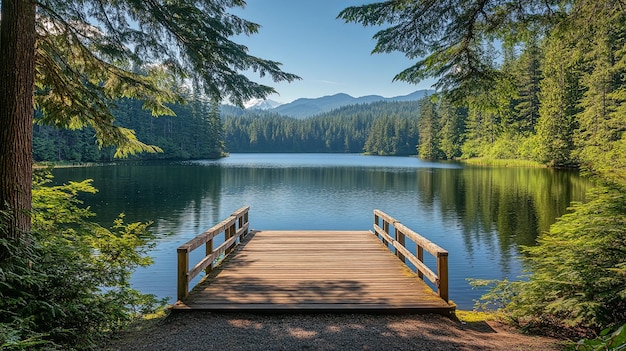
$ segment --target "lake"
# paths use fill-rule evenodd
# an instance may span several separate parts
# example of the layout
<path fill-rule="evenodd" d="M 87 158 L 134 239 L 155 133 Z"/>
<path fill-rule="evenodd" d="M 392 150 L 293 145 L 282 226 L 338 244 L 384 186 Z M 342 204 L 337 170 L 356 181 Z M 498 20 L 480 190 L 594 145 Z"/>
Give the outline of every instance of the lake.
<path fill-rule="evenodd" d="M 534 244 L 538 233 L 547 231 L 556 218 L 565 213 L 571 201 L 582 201 L 590 183 L 575 171 L 527 168 L 493 168 L 470 166 L 452 162 L 427 162 L 414 157 L 388 157 L 353 154 L 232 154 L 224 159 L 177 162 L 124 162 L 118 164 L 79 168 L 60 168 L 53 171 L 57 185 L 72 180 L 92 179 L 99 193 L 81 195 L 82 200 L 97 214 L 97 221 L 109 227 L 119 213 L 125 213 L 127 221 L 153 221 L 152 230 L 157 236 L 156 248 L 150 253 L 155 262 L 149 267 L 140 269 L 133 275 L 132 285 L 143 292 L 169 298 L 172 303 L 176 295 L 176 248 L 230 215 L 234 210 L 250 205 L 250 226 L 254 229 L 317 229 L 362 230 L 372 229 L 374 209 L 381 209 L 410 228 L 449 251 L 449 274 L 450 298 L 462 309 L 470 309 L 484 291 L 471 288 L 466 278 L 495 279 L 517 279 L 524 274 L 520 251 L 521 246 Z"/>

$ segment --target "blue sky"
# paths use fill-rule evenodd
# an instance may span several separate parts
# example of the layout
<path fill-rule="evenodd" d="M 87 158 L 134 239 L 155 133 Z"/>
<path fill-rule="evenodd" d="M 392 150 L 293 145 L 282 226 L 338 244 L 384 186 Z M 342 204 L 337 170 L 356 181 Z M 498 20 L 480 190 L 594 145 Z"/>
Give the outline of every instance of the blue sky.
<path fill-rule="evenodd" d="M 269 99 L 284 103 L 290 102 L 298 98 L 313 98 L 340 93 L 346 93 L 356 97 L 367 95 L 381 95 L 387 97 L 405 95 L 417 90 L 431 88 L 432 81 L 423 82 L 418 85 L 398 81 L 392 82 L 393 76 L 413 64 L 400 53 L 384 54 L 370 54 L 376 43 L 372 38 L 378 29 L 336 19 L 340 11 L 349 6 L 364 4 L 367 0 L 248 0 L 245 9 L 231 9 L 232 13 L 262 26 L 258 33 L 249 37 L 236 37 L 234 41 L 247 46 L 251 55 L 280 62 L 284 71 L 299 75 L 303 80 L 287 83 L 276 83 L 269 79 L 260 79 L 258 75 L 248 74 L 252 80 L 274 87 L 281 95 L 271 95 Z"/>

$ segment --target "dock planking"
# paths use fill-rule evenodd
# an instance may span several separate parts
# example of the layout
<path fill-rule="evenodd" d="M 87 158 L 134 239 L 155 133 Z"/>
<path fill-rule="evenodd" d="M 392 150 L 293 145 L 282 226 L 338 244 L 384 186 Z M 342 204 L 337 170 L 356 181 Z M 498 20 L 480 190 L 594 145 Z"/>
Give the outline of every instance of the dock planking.
<path fill-rule="evenodd" d="M 227 258 L 184 297 L 171 308 L 176 311 L 195 310 L 224 311 L 333 311 L 428 312 L 448 314 L 455 310 L 455 304 L 447 302 L 436 293 L 414 272 L 385 247 L 372 231 L 280 231 L 264 230 L 250 232 Z"/>

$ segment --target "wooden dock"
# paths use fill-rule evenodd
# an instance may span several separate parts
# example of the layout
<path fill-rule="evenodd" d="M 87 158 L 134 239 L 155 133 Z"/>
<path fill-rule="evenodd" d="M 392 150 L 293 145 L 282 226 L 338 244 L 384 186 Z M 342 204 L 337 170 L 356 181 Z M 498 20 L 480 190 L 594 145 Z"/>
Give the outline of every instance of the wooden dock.
<path fill-rule="evenodd" d="M 179 280 L 179 301 L 171 308 L 176 311 L 195 310 L 224 311 L 253 311 L 257 312 L 288 311 L 310 312 L 315 311 L 419 312 L 452 313 L 456 305 L 447 301 L 447 265 L 445 299 L 429 287 L 418 274 L 404 264 L 405 255 L 392 253 L 388 248 L 399 241 L 388 236 L 384 243 L 373 231 L 253 231 L 247 233 L 246 221 L 238 220 L 236 214 L 229 223 L 224 222 L 213 228 L 226 232 L 226 243 L 215 250 L 207 246 L 207 260 L 190 269 L 187 262 L 179 263 L 179 278 L 187 278 L 203 269 L 210 269 L 206 277 L 186 295 L 187 288 L 181 289 Z M 192 245 L 179 247 L 179 259 L 184 259 L 184 252 L 189 252 L 191 247 L 201 244 L 204 240 L 197 240 Z M 232 249 L 231 253 L 217 268 L 211 269 L 218 257 Z M 233 248 L 238 233 L 242 235 L 241 244 Z M 384 221 L 382 227 L 375 224 L 374 229 L 388 227 L 389 223 Z M 214 232 L 208 231 L 204 238 L 215 237 Z"/>

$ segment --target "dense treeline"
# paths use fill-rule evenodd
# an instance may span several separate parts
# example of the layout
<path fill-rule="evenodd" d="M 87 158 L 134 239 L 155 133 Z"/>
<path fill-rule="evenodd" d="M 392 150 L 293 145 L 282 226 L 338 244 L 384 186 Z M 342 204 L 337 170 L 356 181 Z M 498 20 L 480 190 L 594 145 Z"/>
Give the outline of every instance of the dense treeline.
<path fill-rule="evenodd" d="M 609 21 L 602 25 L 599 32 L 578 31 L 574 32 L 557 28 L 547 36 L 533 39 L 524 45 L 504 49 L 504 62 L 494 69 L 497 77 L 492 85 L 476 87 L 462 96 L 442 94 L 439 101 L 425 100 L 420 123 L 420 156 L 428 158 L 448 158 L 456 155 L 464 158 L 483 157 L 498 159 L 529 159 L 557 167 L 582 167 L 618 183 L 626 184 L 626 149 L 624 141 L 626 126 L 624 79 L 626 68 L 625 37 L 611 32 L 619 29 L 619 33 L 626 33 L 626 29 L 618 25 L 624 15 L 605 18 Z M 584 16 L 572 18 L 578 27 L 585 28 Z"/>
<path fill-rule="evenodd" d="M 150 112 L 142 108 L 142 103 L 136 100 L 126 99 L 118 101 L 115 105 L 115 123 L 124 127 L 134 130 L 138 139 L 145 143 L 157 146 L 161 152 L 136 154 L 130 158 L 153 159 L 190 159 L 213 158 L 221 157 L 224 151 L 223 138 L 223 129 L 218 106 L 193 99 L 188 104 L 177 104 L 170 107 L 177 116 L 166 116 L 152 117 Z M 76 130 L 60 129 L 45 125 L 36 125 L 34 129 L 33 147 L 34 159 L 40 161 L 95 162 L 112 161 L 116 150 L 112 147 L 100 147 L 91 128 Z"/>
<path fill-rule="evenodd" d="M 402 155 L 415 154 L 418 140 L 417 125 L 419 106 L 417 102 L 381 102 L 347 106 L 316 116 L 305 119 L 296 119 L 265 112 L 248 113 L 237 115 L 224 115 L 225 144 L 229 152 L 341 152 L 358 153 L 363 152 L 382 155 Z"/>
<path fill-rule="evenodd" d="M 147 144 L 154 145 L 162 150 L 157 153 L 144 153 L 130 157 L 137 159 L 195 159 L 220 157 L 225 152 L 301 152 L 366 153 L 382 155 L 406 155 L 415 154 L 418 141 L 418 130 L 419 102 L 380 102 L 347 106 L 306 119 L 296 119 L 258 110 L 249 111 L 229 106 L 216 107 L 206 103 L 193 101 L 188 104 L 171 106 L 176 116 L 151 117 L 149 112 L 144 110 L 139 102 L 132 100 L 122 100 L 117 103 L 116 114 L 116 123 L 135 131 L 138 139 Z M 37 161 L 100 162 L 113 160 L 115 150 L 111 148 L 101 148 L 94 138 L 94 131 L 88 128 L 79 130 L 60 129 L 36 124 L 34 135 L 34 156 Z"/>

